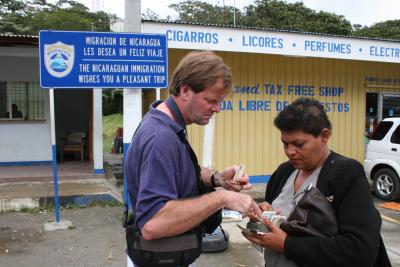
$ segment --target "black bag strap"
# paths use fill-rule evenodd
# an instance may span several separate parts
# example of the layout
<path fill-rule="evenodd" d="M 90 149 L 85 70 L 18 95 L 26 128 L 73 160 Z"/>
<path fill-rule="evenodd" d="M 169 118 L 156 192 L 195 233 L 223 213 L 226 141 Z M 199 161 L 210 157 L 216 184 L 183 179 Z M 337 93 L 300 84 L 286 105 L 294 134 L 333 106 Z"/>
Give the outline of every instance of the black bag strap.
<path fill-rule="evenodd" d="M 175 120 L 183 129 L 183 130 L 177 133 L 181 141 L 185 143 L 189 153 L 190 158 L 193 164 L 195 170 L 197 183 L 197 195 L 202 195 L 213 191 L 215 189 L 206 187 L 201 177 L 201 168 L 198 162 L 198 159 L 187 138 L 186 124 L 185 123 L 182 114 L 179 109 L 172 96 L 167 99 L 166 104 Z M 222 216 L 221 211 L 217 211 L 217 212 L 206 219 L 200 226 L 193 229 L 192 231 L 203 233 L 201 232 L 209 232 L 214 230 L 220 224 L 222 220 Z"/>
<path fill-rule="evenodd" d="M 198 160 L 196 155 L 194 151 L 190 145 L 188 141 L 186 141 L 186 142 L 189 152 L 190 157 L 195 169 L 197 177 L 197 189 L 198 187 L 197 194 L 200 195 L 201 195 L 207 192 L 208 191 L 206 186 L 201 178 L 201 169 L 199 163 L 198 165 Z"/>
<path fill-rule="evenodd" d="M 203 194 L 207 192 L 207 188 L 201 178 L 201 169 L 197 157 L 188 140 L 187 137 L 186 125 L 184 121 L 183 116 L 178 107 L 172 96 L 170 96 L 165 102 L 171 113 L 176 123 L 177 123 L 184 129 L 177 133 L 179 139 L 185 143 L 187 147 L 191 160 L 194 166 L 197 178 L 197 194 Z M 132 216 L 133 217 L 129 218 L 129 206 L 126 200 L 124 204 L 124 217 L 123 226 L 125 229 L 128 224 L 136 223 L 134 218 L 135 212 L 132 206 Z M 141 125 L 145 117 L 144 117 L 137 127 L 135 131 L 132 139 L 133 139 Z"/>
<path fill-rule="evenodd" d="M 202 193 L 206 192 L 206 188 L 201 178 L 201 169 L 196 155 L 189 142 L 187 138 L 187 133 L 186 124 L 184 120 L 183 116 L 178 107 L 175 101 L 172 96 L 168 96 L 170 97 L 165 102 L 171 113 L 176 123 L 180 125 L 183 129 L 182 131 L 178 133 L 178 137 L 186 144 L 188 149 L 189 155 L 194 166 L 197 178 L 198 192 L 198 194 L 202 194 Z"/>

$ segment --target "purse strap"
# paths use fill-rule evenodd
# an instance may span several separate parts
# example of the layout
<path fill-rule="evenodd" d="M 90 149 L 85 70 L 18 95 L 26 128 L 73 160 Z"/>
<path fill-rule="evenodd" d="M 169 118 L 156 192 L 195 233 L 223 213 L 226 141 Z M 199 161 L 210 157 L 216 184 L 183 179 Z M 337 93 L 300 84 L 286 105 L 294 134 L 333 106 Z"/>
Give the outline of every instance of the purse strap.
<path fill-rule="evenodd" d="M 304 195 L 310 192 L 313 186 L 313 185 L 314 184 L 310 183 L 307 188 L 306 188 L 300 192 L 297 192 L 299 193 L 293 195 L 292 200 L 293 207 L 292 208 L 289 214 L 291 214 L 296 207 L 297 205 L 297 203 L 301 200 L 297 201 L 296 202 L 297 197 L 300 197 L 298 196 L 303 195 L 300 199 L 304 198 Z"/>

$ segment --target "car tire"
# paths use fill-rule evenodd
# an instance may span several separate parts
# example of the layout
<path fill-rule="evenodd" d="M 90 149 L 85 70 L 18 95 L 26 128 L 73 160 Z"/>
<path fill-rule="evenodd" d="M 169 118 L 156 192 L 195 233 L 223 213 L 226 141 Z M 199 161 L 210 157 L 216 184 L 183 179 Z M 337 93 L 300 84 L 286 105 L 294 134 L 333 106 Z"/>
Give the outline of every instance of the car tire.
<path fill-rule="evenodd" d="M 395 171 L 392 170 L 388 168 L 384 168 L 379 170 L 375 173 L 373 180 L 373 190 L 377 197 L 384 200 L 393 200 L 399 197 L 400 195 L 400 183 L 399 178 Z"/>

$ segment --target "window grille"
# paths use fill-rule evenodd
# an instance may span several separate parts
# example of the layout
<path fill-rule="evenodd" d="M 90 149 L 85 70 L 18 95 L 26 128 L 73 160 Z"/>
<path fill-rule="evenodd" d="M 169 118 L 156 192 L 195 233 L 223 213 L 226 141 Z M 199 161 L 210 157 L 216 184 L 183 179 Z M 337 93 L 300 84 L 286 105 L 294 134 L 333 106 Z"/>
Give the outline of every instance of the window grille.
<path fill-rule="evenodd" d="M 7 82 L 0 82 L 0 118 L 5 119 L 10 119 L 19 120 L 23 119 L 28 120 L 38 120 L 45 119 L 45 112 L 44 108 L 45 98 L 45 90 L 41 89 L 38 82 L 17 82 L 13 81 Z"/>

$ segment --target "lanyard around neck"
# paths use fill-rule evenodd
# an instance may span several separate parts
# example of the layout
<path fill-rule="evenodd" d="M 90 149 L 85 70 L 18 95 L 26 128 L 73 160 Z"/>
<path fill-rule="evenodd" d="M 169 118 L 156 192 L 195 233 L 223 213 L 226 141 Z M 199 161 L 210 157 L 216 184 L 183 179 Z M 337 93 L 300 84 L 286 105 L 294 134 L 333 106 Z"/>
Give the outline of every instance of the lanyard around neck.
<path fill-rule="evenodd" d="M 202 181 L 200 177 L 201 175 L 201 169 L 199 165 L 197 157 L 191 146 L 187 139 L 186 130 L 186 125 L 184 121 L 183 116 L 178 107 L 172 96 L 168 96 L 170 97 L 165 102 L 171 113 L 176 123 L 178 123 L 184 130 L 183 129 L 184 135 L 184 139 L 188 149 L 189 153 L 189 155 L 194 166 L 196 172 L 198 185 L 198 192 L 204 192 L 205 190 L 205 186 Z"/>
<path fill-rule="evenodd" d="M 177 124 L 178 123 L 186 132 L 186 124 L 184 120 L 183 116 L 176 103 L 173 97 L 172 96 L 168 96 L 170 97 L 165 102 L 167 106 L 172 114 L 173 118 Z"/>

